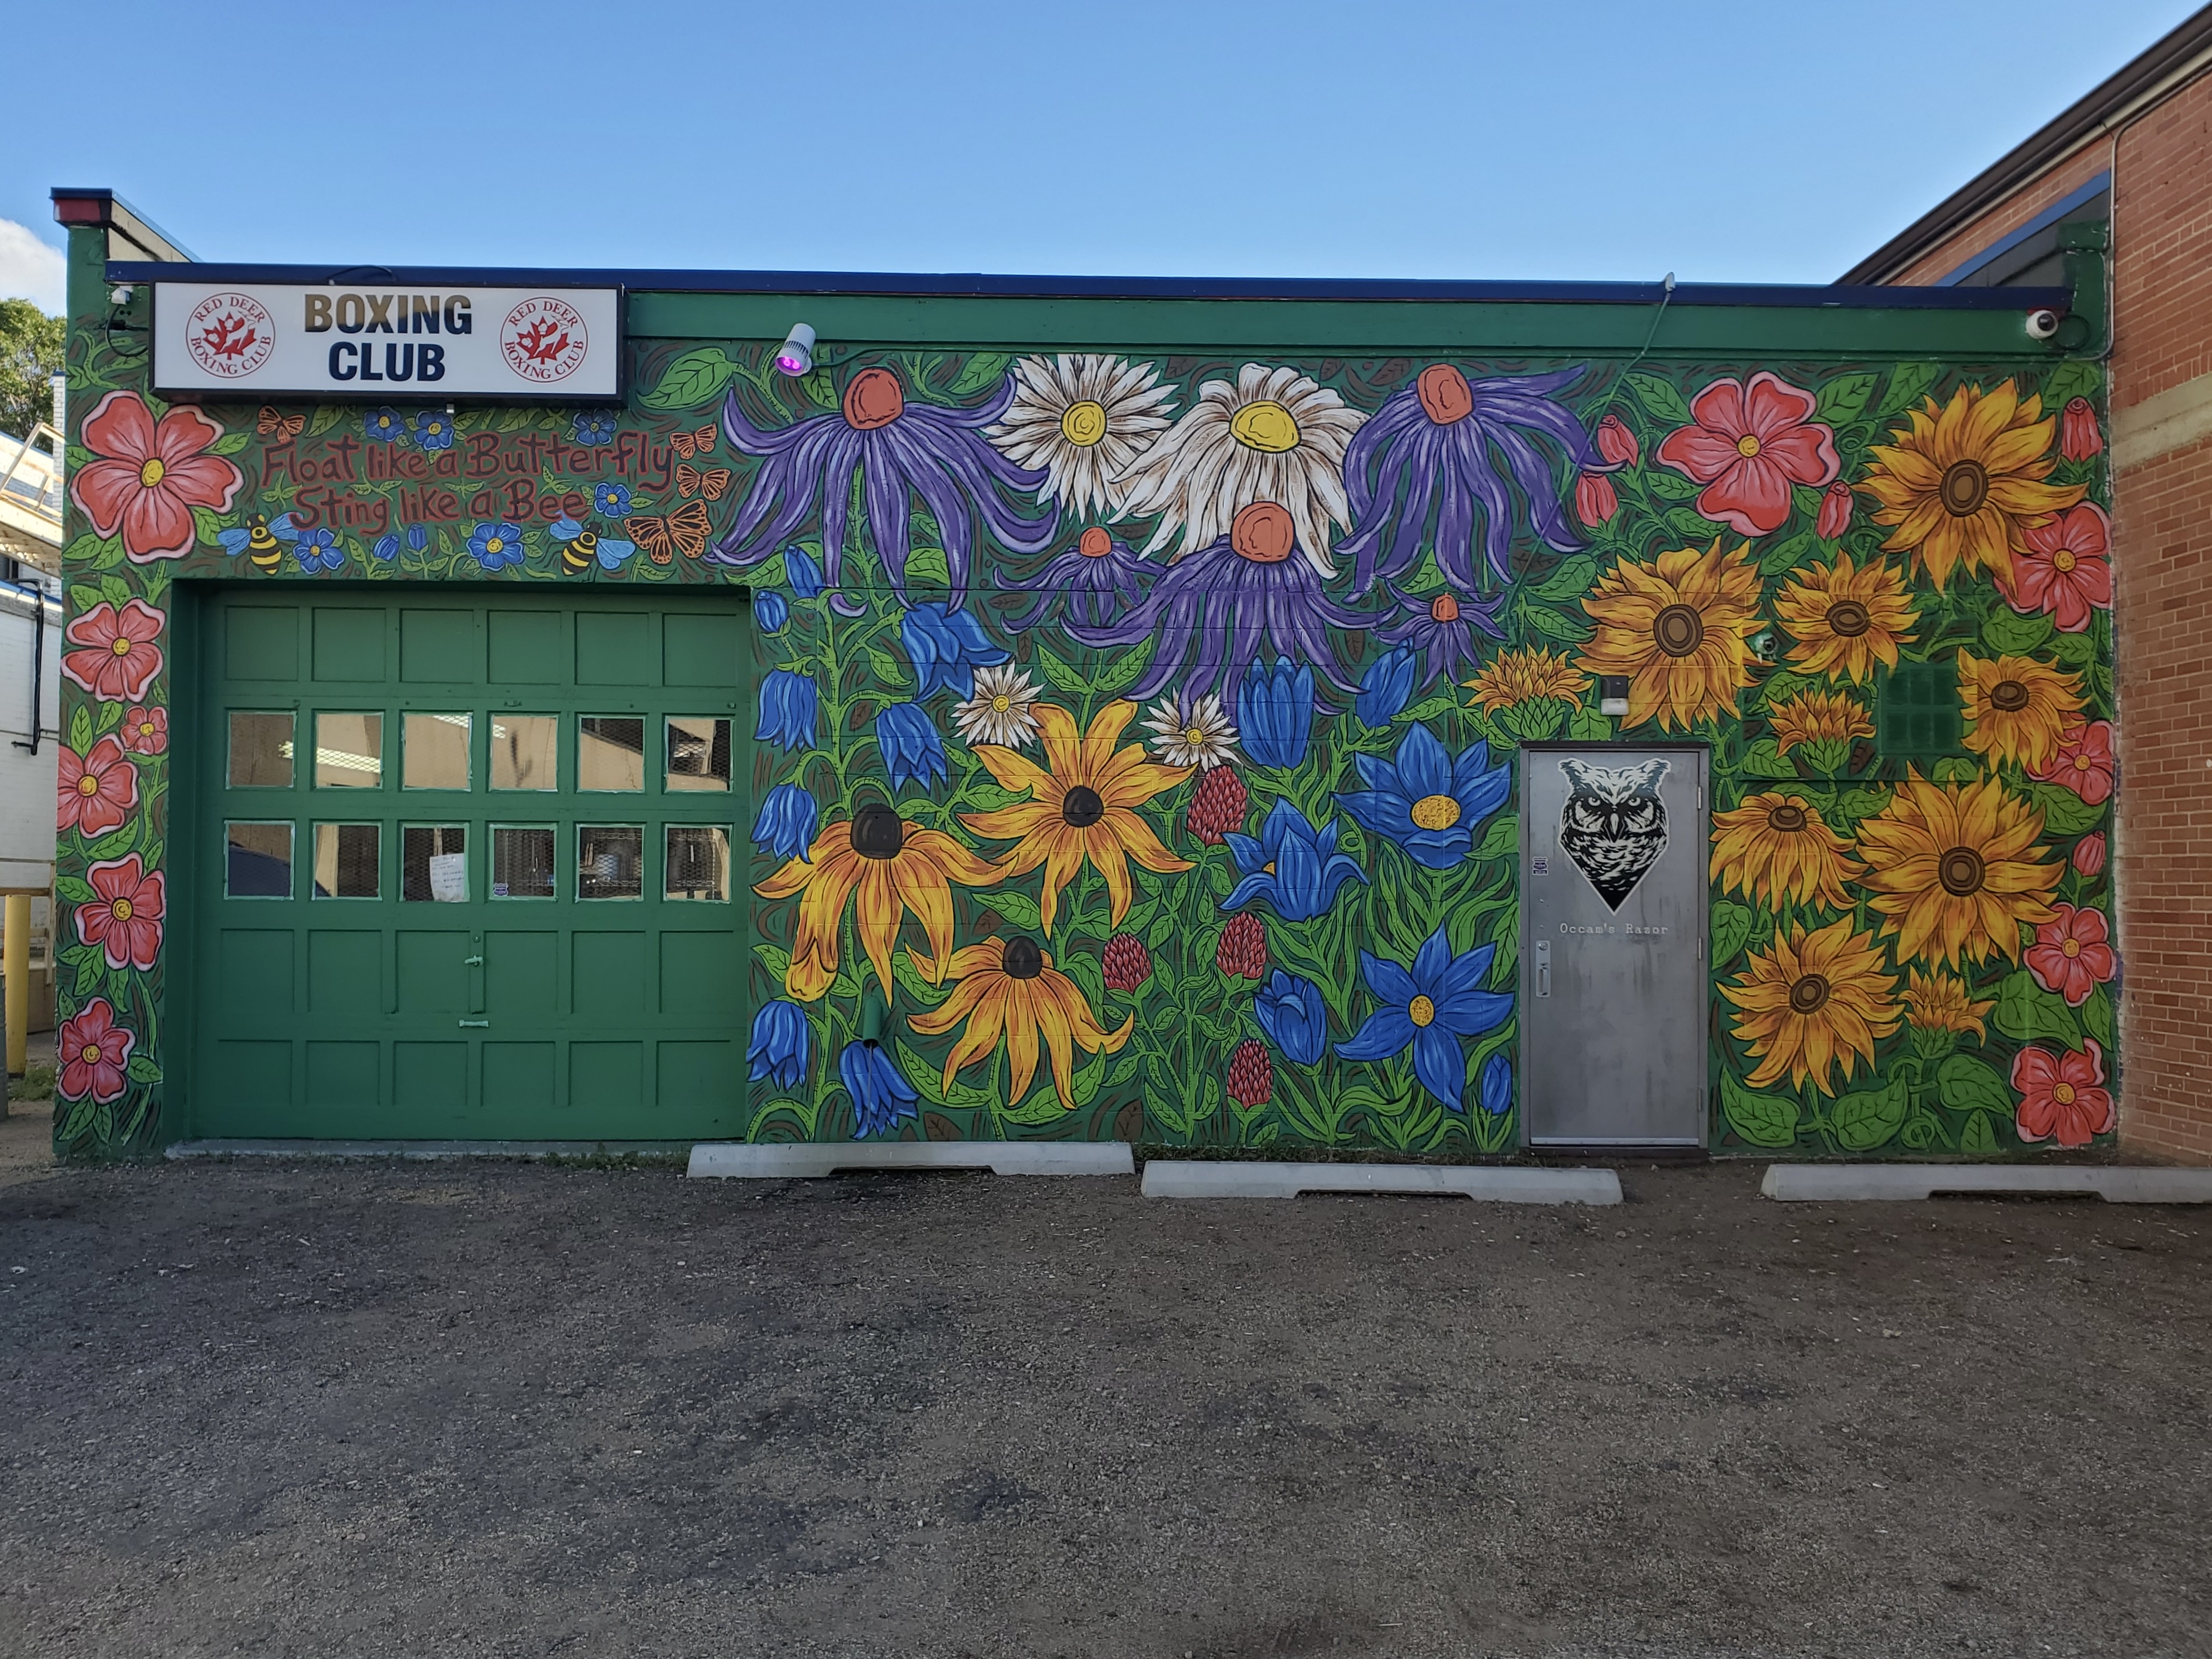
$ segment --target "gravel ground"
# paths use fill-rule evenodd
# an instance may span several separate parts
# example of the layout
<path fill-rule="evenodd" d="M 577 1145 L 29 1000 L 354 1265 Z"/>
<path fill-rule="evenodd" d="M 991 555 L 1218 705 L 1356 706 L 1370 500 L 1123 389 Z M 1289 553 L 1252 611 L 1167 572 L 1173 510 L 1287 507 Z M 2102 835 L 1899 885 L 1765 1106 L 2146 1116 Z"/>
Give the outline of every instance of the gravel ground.
<path fill-rule="evenodd" d="M 0 1645 L 8 1655 L 907 1656 L 2203 1654 L 2212 1644 L 2205 1522 L 2212 1504 L 2212 1213 L 2043 1202 L 1783 1207 L 1757 1197 L 1757 1166 L 1624 1170 L 1628 1206 L 1561 1212 L 1387 1198 L 1148 1204 L 1131 1183 L 915 1176 L 760 1185 L 520 1164 L 231 1164 L 58 1171 L 0 1154 Z M 45 1126 L 19 1107 L 0 1139 L 27 1144 Z"/>

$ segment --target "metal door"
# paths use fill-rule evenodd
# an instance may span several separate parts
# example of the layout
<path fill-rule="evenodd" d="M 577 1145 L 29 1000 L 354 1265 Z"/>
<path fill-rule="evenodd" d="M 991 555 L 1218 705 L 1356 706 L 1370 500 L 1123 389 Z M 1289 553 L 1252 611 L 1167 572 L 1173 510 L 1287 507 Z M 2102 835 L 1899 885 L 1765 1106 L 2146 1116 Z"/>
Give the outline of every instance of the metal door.
<path fill-rule="evenodd" d="M 1702 1145 L 1705 1138 L 1706 871 L 1705 751 L 1701 749 L 1601 744 L 1524 746 L 1522 1062 L 1525 1136 L 1533 1145 Z"/>

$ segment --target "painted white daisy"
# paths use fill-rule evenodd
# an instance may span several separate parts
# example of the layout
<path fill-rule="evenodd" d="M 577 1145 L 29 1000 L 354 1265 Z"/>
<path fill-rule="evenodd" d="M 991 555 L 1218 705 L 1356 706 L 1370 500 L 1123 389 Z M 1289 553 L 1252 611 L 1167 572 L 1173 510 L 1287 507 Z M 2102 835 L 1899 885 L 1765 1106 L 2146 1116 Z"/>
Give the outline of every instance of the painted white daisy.
<path fill-rule="evenodd" d="M 1168 766 L 1181 768 L 1195 767 L 1203 772 L 1234 758 L 1238 732 L 1217 695 L 1208 692 L 1193 697 L 1174 696 L 1160 700 L 1142 724 L 1157 734 L 1149 740 Z"/>
<path fill-rule="evenodd" d="M 1016 749 L 1026 747 L 1036 738 L 1039 726 L 1030 708 L 1040 693 L 1032 684 L 1027 672 L 1003 665 L 977 667 L 974 672 L 974 696 L 953 708 L 953 720 L 959 736 L 970 745 L 990 744 Z"/>
<path fill-rule="evenodd" d="M 1277 502 L 1291 514 L 1299 551 L 1319 575 L 1333 575 L 1330 525 L 1352 522 L 1340 472 L 1347 446 L 1366 416 L 1293 368 L 1245 364 L 1233 386 L 1223 380 L 1203 382 L 1194 406 L 1116 479 L 1127 513 L 1162 515 L 1143 552 L 1148 555 L 1181 536 L 1176 560 L 1214 544 L 1227 535 L 1239 510 L 1256 501 Z"/>
<path fill-rule="evenodd" d="M 1048 473 L 1046 489 L 1070 514 L 1119 516 L 1121 491 L 1111 481 L 1170 426 L 1175 387 L 1158 384 L 1158 368 L 1104 354 L 1061 354 L 1053 360 L 1038 356 L 1022 358 L 1015 366 L 1016 392 L 999 422 L 985 429 L 984 436 L 1017 467 Z"/>

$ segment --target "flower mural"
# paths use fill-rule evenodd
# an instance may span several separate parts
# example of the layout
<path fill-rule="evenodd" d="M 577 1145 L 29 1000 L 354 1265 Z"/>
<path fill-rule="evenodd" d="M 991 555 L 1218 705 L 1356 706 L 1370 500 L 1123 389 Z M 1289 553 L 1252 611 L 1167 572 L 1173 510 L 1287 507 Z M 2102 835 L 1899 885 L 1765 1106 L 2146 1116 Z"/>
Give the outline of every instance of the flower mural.
<path fill-rule="evenodd" d="M 1161 383 L 1158 368 L 1103 354 L 1060 354 L 1057 357 L 1026 356 L 1013 366 L 1014 391 L 1000 420 L 983 434 L 1017 469 L 1044 474 L 1043 489 L 1068 514 L 1116 516 L 1126 488 L 1121 477 L 1170 424 L 1175 388 Z"/>
<path fill-rule="evenodd" d="M 1101 1028 L 1074 982 L 1054 967 L 1051 953 L 1030 939 L 1018 937 L 961 947 L 951 958 L 947 976 L 959 982 L 954 995 L 935 1010 L 909 1018 L 910 1029 L 925 1035 L 942 1035 L 965 1020 L 966 1029 L 946 1058 L 941 1083 L 949 1089 L 960 1069 L 992 1058 L 1003 1038 L 1011 1074 L 1007 1098 L 1018 1103 L 1028 1092 L 1042 1043 L 1049 1062 L 1054 1089 L 1063 1104 L 1073 1109 L 1073 1054 L 1079 1047 L 1086 1053 L 1116 1052 L 1126 1043 L 1134 1024 L 1133 1015 L 1111 1032 Z"/>
<path fill-rule="evenodd" d="M 1347 1059 L 1380 1062 L 1411 1050 L 1414 1073 L 1421 1087 L 1453 1112 L 1463 1112 L 1465 1060 L 1460 1042 L 1497 1028 L 1512 1012 L 1513 996 L 1481 989 L 1496 949 L 1489 945 L 1455 956 L 1441 925 L 1423 944 L 1409 966 L 1360 951 L 1361 975 L 1379 1006 L 1350 1041 L 1339 1045 L 1337 1052 Z"/>
<path fill-rule="evenodd" d="M 93 997 L 74 1016 L 63 1020 L 56 1040 L 58 1093 L 64 1101 L 88 1100 L 100 1103 L 112 1103 L 122 1097 L 128 1082 L 127 1065 L 137 1040 L 135 1033 L 117 1023 L 115 1007 L 106 997 Z"/>
<path fill-rule="evenodd" d="M 1817 809 L 1796 794 L 1768 791 L 1745 799 L 1738 806 L 1713 813 L 1711 878 L 1723 891 L 1741 894 L 1759 904 L 1820 905 L 1832 910 L 1849 908 L 1851 900 L 1846 886 L 1864 872 L 1846 842 L 1824 823 Z"/>
<path fill-rule="evenodd" d="M 1689 404 L 1692 423 L 1669 434 L 1655 452 L 1658 461 L 1704 486 L 1696 501 L 1697 512 L 1750 538 L 1779 529 L 1791 512 L 1793 485 L 1822 489 L 1836 478 L 1840 466 L 1830 427 L 1812 419 L 1817 404 L 1814 395 L 1762 371 L 1744 382 L 1729 377 L 1712 381 Z"/>
<path fill-rule="evenodd" d="M 65 744 L 60 747 L 58 758 L 57 828 L 63 834 L 73 830 L 88 837 L 101 836 L 121 827 L 139 804 L 138 773 L 115 735 L 100 737 L 82 757 Z"/>
<path fill-rule="evenodd" d="M 245 482 L 238 465 L 212 450 L 226 429 L 195 406 L 175 405 L 156 418 L 143 397 L 120 390 L 108 392 L 82 423 L 81 438 L 94 459 L 70 469 L 70 497 L 82 510 L 98 537 L 118 536 L 131 562 L 179 558 L 192 551 L 198 538 L 193 509 L 225 512 Z"/>
<path fill-rule="evenodd" d="M 1785 581 L 1773 600 L 1776 616 L 1793 639 L 1785 660 L 1808 674 L 1834 676 L 1857 684 L 1870 682 L 1877 670 L 1895 667 L 1902 647 L 1914 643 L 1916 611 L 1898 571 L 1881 559 L 1856 566 L 1848 550 L 1842 550 L 1829 567 L 1812 567 Z"/>
<path fill-rule="evenodd" d="M 94 899 L 77 904 L 73 915 L 80 943 L 100 947 L 110 969 L 151 969 L 158 958 L 163 934 L 166 878 L 161 871 L 148 872 L 138 853 L 90 866 L 86 875 Z"/>
<path fill-rule="evenodd" d="M 1885 808 L 1859 825 L 1857 853 L 1868 869 L 1860 884 L 1873 892 L 1869 907 L 1883 918 L 1881 932 L 1897 937 L 1899 956 L 1934 965 L 1954 966 L 1999 956 L 2019 958 L 2021 924 L 2046 922 L 2054 914 L 2049 903 L 2062 868 L 2040 856 L 2041 814 L 2014 798 L 1995 777 L 1964 785 L 1936 784 L 1911 771 Z"/>
<path fill-rule="evenodd" d="M 2087 628 L 2095 611 L 2110 609 L 2114 597 L 2110 563 L 2110 520 L 2094 502 L 2084 501 L 2039 525 L 2028 526 L 2021 531 L 2022 545 L 1999 579 L 2008 603 L 2023 613 L 2047 613 L 2061 632 L 2080 633 Z"/>
<path fill-rule="evenodd" d="M 1464 860 L 1473 848 L 1474 831 L 1504 803 L 1512 787 L 1510 767 L 1491 763 L 1488 745 L 1476 744 L 1454 757 L 1424 726 L 1410 727 L 1393 759 L 1361 755 L 1354 759 L 1364 789 L 1337 797 L 1347 813 L 1364 829 L 1397 847 L 1413 862 L 1434 869 L 1447 869 Z"/>
<path fill-rule="evenodd" d="M 1596 635 L 1582 653 L 1581 665 L 1591 674 L 1626 676 L 1630 681 L 1628 720 L 1634 725 L 1655 719 L 1662 730 L 1687 729 L 1735 705 L 1736 694 L 1748 684 L 1749 637 L 1762 626 L 1757 610 L 1758 574 L 1746 545 L 1724 553 L 1717 538 L 1705 551 L 1688 547 L 1662 553 L 1652 562 L 1622 559 L 1600 582 L 1595 592 L 1582 603 L 1597 625 Z"/>
<path fill-rule="evenodd" d="M 160 638 L 166 623 L 166 613 L 133 597 L 118 607 L 106 600 L 72 620 L 65 628 L 62 671 L 67 678 L 100 702 L 142 702 L 163 664 L 162 652 L 154 642 Z"/>
<path fill-rule="evenodd" d="M 2023 1048 L 2014 1058 L 2010 1074 L 2012 1087 L 2019 1093 L 2015 1125 L 2021 1139 L 2031 1142 L 2050 1139 L 2064 1150 L 2083 1147 L 2114 1127 L 2115 1103 L 2105 1083 L 2104 1050 L 2093 1037 L 2079 1050 L 2056 1054 L 2039 1047 Z"/>
<path fill-rule="evenodd" d="M 1838 1068 L 1846 1081 L 1862 1062 L 1873 1061 L 1877 1041 L 1894 1030 L 1903 1017 L 1895 999 L 1896 977 L 1886 970 L 1877 941 L 1856 931 L 1849 915 L 1809 933 L 1801 926 L 1776 939 L 1770 951 L 1753 956 L 1746 973 L 1720 987 L 1722 994 L 1736 1007 L 1733 1029 L 1759 1063 L 1747 1080 L 1754 1089 L 1787 1075 L 1795 1085 L 1809 1081 L 1823 1094 L 1835 1093 L 1833 1074 Z"/>

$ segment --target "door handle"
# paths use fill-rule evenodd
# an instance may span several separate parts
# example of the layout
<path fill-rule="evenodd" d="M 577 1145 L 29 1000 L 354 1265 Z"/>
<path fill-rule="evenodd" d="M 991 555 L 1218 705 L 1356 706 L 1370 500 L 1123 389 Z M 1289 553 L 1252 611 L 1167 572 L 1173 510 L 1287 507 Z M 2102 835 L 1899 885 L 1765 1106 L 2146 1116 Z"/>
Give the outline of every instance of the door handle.
<path fill-rule="evenodd" d="M 488 1019 L 464 1019 L 458 1020 L 458 1027 L 465 1029 L 489 1029 L 490 1023 Z"/>
<path fill-rule="evenodd" d="M 1535 970 L 1535 995 L 1540 998 L 1548 998 L 1551 994 L 1551 943 L 1547 940 L 1537 940 L 1534 947 L 1534 957 Z"/>
<path fill-rule="evenodd" d="M 474 967 L 482 966 L 484 961 L 483 956 L 475 955 L 465 958 L 465 965 Z"/>

